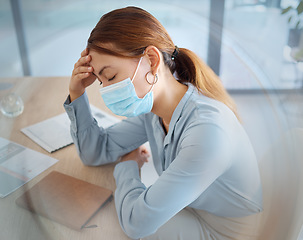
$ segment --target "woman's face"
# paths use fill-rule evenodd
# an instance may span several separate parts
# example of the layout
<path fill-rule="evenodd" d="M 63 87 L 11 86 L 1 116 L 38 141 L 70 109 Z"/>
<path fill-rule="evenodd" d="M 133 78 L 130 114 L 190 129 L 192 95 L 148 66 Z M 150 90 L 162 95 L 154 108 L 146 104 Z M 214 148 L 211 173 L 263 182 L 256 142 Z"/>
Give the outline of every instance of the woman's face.
<path fill-rule="evenodd" d="M 151 89 L 151 85 L 149 85 L 145 79 L 145 75 L 150 71 L 150 64 L 147 56 L 145 55 L 138 67 L 139 59 L 127 58 L 123 58 L 111 55 L 100 53 L 90 49 L 89 54 L 91 57 L 90 65 L 93 67 L 93 73 L 102 84 L 104 88 L 105 87 L 111 85 L 129 78 L 133 81 L 137 95 L 140 98 L 144 97 L 147 92 Z M 134 80 L 133 77 L 136 70 L 137 66 L 138 70 Z"/>

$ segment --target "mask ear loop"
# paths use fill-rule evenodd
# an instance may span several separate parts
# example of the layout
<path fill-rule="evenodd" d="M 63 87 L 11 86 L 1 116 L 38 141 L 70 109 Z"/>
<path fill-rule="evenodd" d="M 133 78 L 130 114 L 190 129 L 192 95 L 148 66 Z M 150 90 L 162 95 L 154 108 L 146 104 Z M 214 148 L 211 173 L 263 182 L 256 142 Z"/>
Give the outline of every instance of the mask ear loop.
<path fill-rule="evenodd" d="M 140 65 L 143 58 L 144 57 L 141 57 L 138 64 L 134 74 L 131 81 L 133 83 L 135 77 L 138 71 Z"/>

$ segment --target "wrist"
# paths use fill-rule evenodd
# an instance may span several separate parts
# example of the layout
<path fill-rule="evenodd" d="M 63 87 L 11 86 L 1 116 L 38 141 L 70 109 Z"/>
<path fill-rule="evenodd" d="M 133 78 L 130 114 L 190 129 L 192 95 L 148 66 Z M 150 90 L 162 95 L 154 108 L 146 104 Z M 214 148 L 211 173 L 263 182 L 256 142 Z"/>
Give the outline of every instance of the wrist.
<path fill-rule="evenodd" d="M 80 91 L 82 92 L 77 92 L 69 90 L 70 101 L 72 102 L 81 96 L 82 96 L 85 91 L 86 90 Z"/>

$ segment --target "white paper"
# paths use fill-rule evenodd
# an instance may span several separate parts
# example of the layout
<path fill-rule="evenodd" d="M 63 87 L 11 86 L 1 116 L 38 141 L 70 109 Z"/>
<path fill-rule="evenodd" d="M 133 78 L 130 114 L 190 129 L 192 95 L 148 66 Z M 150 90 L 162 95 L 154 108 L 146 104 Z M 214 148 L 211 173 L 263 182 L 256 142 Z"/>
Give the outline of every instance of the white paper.
<path fill-rule="evenodd" d="M 30 149 L 11 141 L 5 139 L 0 137 L 0 197 L 2 198 L 6 196 L 20 187 L 35 177 L 57 162 L 58 160 Z"/>
<path fill-rule="evenodd" d="M 43 148 L 50 153 L 69 145 L 73 143 L 70 133 L 70 121 L 67 114 L 65 113 L 56 116 L 48 119 L 38 123 L 32 125 L 25 128 L 21 129 L 22 132 Z M 119 118 L 114 117 L 99 109 L 91 105 L 91 110 L 94 118 L 98 121 L 99 125 L 102 123 L 102 127 L 106 128 L 121 120 L 117 119 Z"/>

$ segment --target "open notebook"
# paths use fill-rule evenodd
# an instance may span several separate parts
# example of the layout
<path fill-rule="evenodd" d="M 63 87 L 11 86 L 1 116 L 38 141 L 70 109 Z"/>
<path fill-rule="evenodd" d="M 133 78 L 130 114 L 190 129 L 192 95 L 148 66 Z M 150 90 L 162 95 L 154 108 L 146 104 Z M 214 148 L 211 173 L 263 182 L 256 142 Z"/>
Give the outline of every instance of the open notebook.
<path fill-rule="evenodd" d="M 73 141 L 70 132 L 70 121 L 66 113 L 63 113 L 56 116 L 37 123 L 21 129 L 21 133 L 22 132 L 31 139 L 47 151 L 51 153 L 73 143 Z M 92 105 L 90 105 L 91 110 L 93 117 L 97 120 L 98 124 L 104 128 L 106 128 L 120 121 L 121 120 Z"/>
<path fill-rule="evenodd" d="M 78 231 L 85 227 L 91 218 L 108 202 L 112 199 L 112 191 L 104 188 L 84 181 L 58 172 L 53 171 L 18 198 L 15 202 L 20 206 L 40 215 L 55 221 Z"/>

